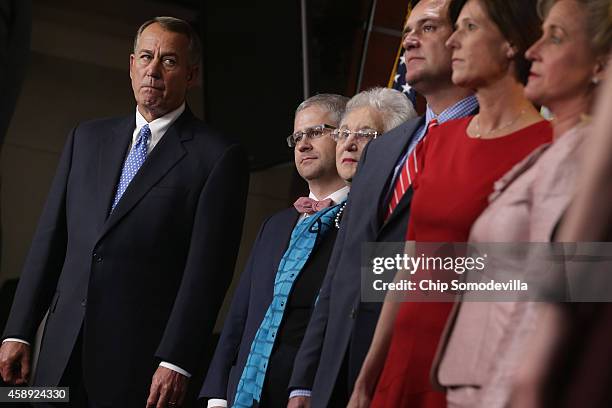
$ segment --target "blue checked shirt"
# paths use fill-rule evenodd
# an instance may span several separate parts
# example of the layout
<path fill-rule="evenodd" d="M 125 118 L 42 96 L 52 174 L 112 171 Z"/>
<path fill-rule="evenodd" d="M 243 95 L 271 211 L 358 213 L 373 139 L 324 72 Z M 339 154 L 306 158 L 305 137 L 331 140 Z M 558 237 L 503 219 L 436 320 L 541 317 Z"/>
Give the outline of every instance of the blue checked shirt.
<path fill-rule="evenodd" d="M 433 118 L 437 119 L 439 124 L 441 124 L 451 120 L 462 118 L 471 114 L 474 110 L 478 108 L 478 103 L 475 96 L 471 95 L 461 100 L 443 111 L 438 115 L 435 114 L 428 104 L 426 109 L 425 120 L 422 124 L 416 131 L 412 139 L 409 144 L 408 149 L 402 157 L 395 168 L 394 175 L 391 186 L 395 186 L 395 180 L 398 174 L 405 162 L 408 156 L 414 149 L 418 143 L 422 140 L 426 133 L 427 125 Z"/>

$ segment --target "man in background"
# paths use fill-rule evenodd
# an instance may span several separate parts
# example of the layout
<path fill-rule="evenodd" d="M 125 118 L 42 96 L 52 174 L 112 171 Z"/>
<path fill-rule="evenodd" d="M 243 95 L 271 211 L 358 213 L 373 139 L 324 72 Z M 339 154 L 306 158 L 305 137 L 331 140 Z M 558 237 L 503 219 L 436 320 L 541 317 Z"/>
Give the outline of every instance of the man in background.
<path fill-rule="evenodd" d="M 159 17 L 144 23 L 138 31 L 130 61 L 130 76 L 137 107 L 128 117 L 87 121 L 74 128 L 68 138 L 20 280 L 0 351 L 0 374 L 7 383 L 70 387 L 71 407 L 172 407 L 182 405 L 190 374 L 199 370 L 204 346 L 209 338 L 225 293 L 229 285 L 240 240 L 248 183 L 248 168 L 244 150 L 207 127 L 191 113 L 185 102 L 186 91 L 197 82 L 201 50 L 198 37 L 187 22 L 170 17 Z M 35 378 L 29 382 L 31 348 L 37 328 L 46 311 L 49 311 Z"/>
<path fill-rule="evenodd" d="M 269 217 L 262 225 L 233 298 L 218 345 L 201 392 L 201 398 L 208 398 L 208 407 L 247 406 L 264 406 L 275 407 L 285 405 L 288 398 L 287 387 L 295 355 L 303 337 L 322 282 L 337 233 L 335 219 L 348 194 L 348 188 L 336 169 L 335 153 L 336 145 L 331 134 L 338 126 L 348 98 L 339 95 L 321 94 L 312 97 L 301 103 L 296 110 L 293 133 L 287 138 L 288 145 L 294 149 L 295 165 L 299 174 L 308 184 L 309 196 L 298 199 L 295 205 Z M 307 227 L 314 221 L 316 228 Z"/>

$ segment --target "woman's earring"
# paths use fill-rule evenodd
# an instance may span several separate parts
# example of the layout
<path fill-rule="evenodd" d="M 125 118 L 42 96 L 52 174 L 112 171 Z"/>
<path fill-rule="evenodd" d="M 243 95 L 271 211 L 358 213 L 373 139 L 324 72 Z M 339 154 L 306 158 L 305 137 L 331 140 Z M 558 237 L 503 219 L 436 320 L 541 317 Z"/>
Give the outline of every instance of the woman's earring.
<path fill-rule="evenodd" d="M 506 54 L 507 56 L 507 58 L 511 59 L 515 57 L 517 53 L 517 51 L 516 47 L 510 44 Z"/>

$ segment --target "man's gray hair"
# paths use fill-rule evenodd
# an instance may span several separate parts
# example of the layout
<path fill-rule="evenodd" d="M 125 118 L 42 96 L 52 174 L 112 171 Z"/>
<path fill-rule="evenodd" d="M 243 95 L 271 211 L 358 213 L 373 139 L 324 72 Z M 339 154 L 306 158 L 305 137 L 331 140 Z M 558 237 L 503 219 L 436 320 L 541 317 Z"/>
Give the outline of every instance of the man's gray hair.
<path fill-rule="evenodd" d="M 343 115 L 349 98 L 341 95 L 333 94 L 318 94 L 307 99 L 298 106 L 295 113 L 297 115 L 300 111 L 313 106 L 317 106 L 331 113 L 334 123 L 328 124 L 336 126 L 340 123 L 341 118 Z"/>
<path fill-rule="evenodd" d="M 401 92 L 389 88 L 375 87 L 357 94 L 350 99 L 346 107 L 345 115 L 356 108 L 369 107 L 378 110 L 382 115 L 384 128 L 382 132 L 386 132 L 396 127 L 410 119 L 415 118 L 417 114 L 407 96 Z"/>
<path fill-rule="evenodd" d="M 189 62 L 192 66 L 200 64 L 201 56 L 202 52 L 201 43 L 198 35 L 189 23 L 183 20 L 174 17 L 160 16 L 147 21 L 141 25 L 137 31 L 134 41 L 133 52 L 136 53 L 138 41 L 143 31 L 150 25 L 156 23 L 160 25 L 165 30 L 170 32 L 182 34 L 187 37 L 189 42 L 188 49 Z"/>

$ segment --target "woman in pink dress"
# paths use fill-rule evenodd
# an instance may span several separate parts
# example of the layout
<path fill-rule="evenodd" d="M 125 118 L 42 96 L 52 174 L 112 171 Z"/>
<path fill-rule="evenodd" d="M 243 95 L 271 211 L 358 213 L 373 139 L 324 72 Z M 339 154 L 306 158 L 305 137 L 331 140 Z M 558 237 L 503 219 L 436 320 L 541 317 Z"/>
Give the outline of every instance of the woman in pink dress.
<path fill-rule="evenodd" d="M 611 39 L 612 24 L 606 17 L 611 0 L 557 0 L 541 11 L 547 16 L 543 24 L 543 35 L 526 53 L 527 58 L 533 62 L 525 92 L 526 96 L 535 103 L 546 106 L 553 114 L 554 139 L 552 143 L 541 147 L 516 166 L 495 184 L 495 191 L 489 199 L 490 204 L 473 225 L 470 235 L 470 242 L 478 243 L 501 242 L 548 242 L 554 238 L 556 228 L 574 196 L 585 142 L 591 132 L 588 119 L 610 52 L 611 44 L 596 39 L 601 35 Z M 521 361 L 528 360 L 528 340 L 538 323 L 541 304 L 530 302 L 501 302 L 466 302 L 461 304 L 450 320 L 449 333 L 443 340 L 439 355 L 440 363 L 434 372 L 435 379 L 446 387 L 449 407 L 503 408 L 508 406 L 514 379 Z M 505 261 L 502 272 L 516 276 L 534 263 L 515 265 Z M 598 22 L 602 23 L 602 34 L 597 30 Z M 558 401 L 544 406 L 560 406 Z M 535 368 L 530 372 L 535 375 L 539 369 Z M 529 274 L 540 271 L 527 269 Z M 570 354 L 578 354 L 578 350 L 572 350 Z"/>

